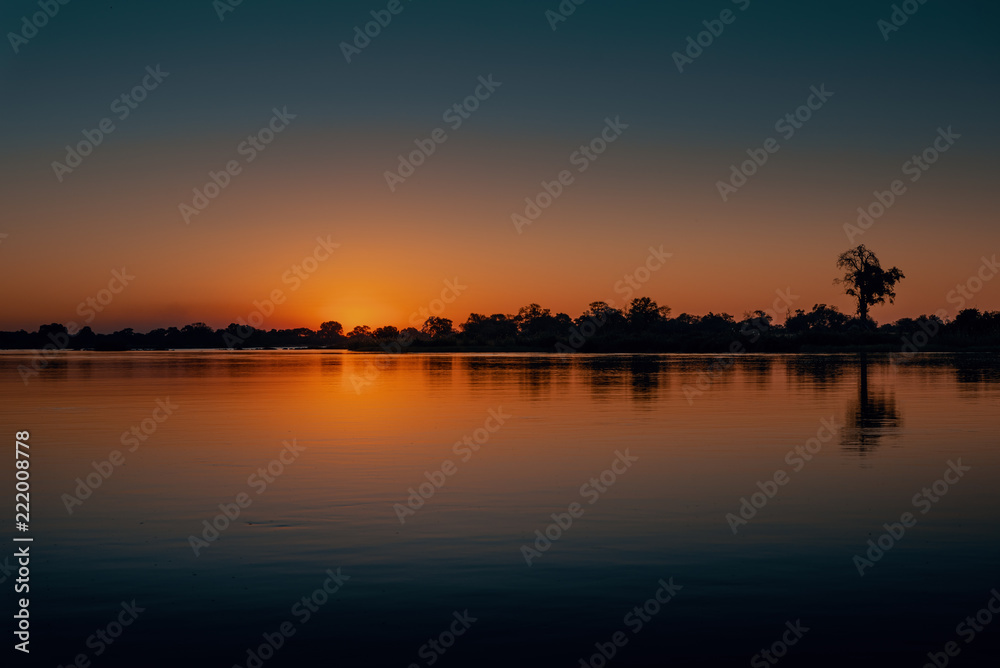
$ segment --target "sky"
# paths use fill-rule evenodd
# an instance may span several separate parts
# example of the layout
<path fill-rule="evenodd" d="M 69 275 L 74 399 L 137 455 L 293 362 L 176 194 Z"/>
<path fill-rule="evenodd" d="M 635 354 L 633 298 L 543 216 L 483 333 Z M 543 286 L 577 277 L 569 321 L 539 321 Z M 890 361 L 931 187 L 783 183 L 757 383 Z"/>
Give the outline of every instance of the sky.
<path fill-rule="evenodd" d="M 826 302 L 851 312 L 852 303 L 833 282 L 837 255 L 862 242 L 905 274 L 895 304 L 873 310 L 880 322 L 958 308 L 949 297 L 1000 250 L 995 199 L 999 46 L 994 36 L 1000 9 L 992 2 L 907 2 L 911 15 L 882 2 L 805 3 L 752 0 L 702 2 L 428 2 L 198 1 L 105 3 L 9 0 L 0 7 L 0 79 L 5 96 L 0 109 L 0 174 L 4 211 L 0 226 L 0 329 L 37 329 L 41 323 L 74 321 L 104 333 L 130 326 L 139 331 L 202 321 L 219 328 L 261 310 L 268 328 L 411 324 L 413 315 L 431 311 L 460 323 L 471 313 L 513 313 L 530 302 L 576 317 L 595 299 L 623 306 L 626 296 L 649 296 L 675 313 L 744 312 L 781 302 L 780 312 Z M 1000 281 L 973 282 L 967 306 L 1000 310 Z M 859 207 L 876 212 L 893 199 L 865 230 L 857 226 Z M 399 164 L 416 150 L 412 172 Z M 926 151 L 933 164 L 911 162 Z"/>

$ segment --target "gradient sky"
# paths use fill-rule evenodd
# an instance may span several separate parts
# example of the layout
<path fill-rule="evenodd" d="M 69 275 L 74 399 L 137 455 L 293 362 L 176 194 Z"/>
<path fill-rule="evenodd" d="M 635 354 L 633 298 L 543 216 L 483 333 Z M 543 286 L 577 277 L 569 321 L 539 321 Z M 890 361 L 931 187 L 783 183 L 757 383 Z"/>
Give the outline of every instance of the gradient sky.
<path fill-rule="evenodd" d="M 906 274 L 895 306 L 875 309 L 880 322 L 954 307 L 945 297 L 1000 249 L 995 202 L 999 49 L 995 34 L 1000 12 L 995 3 L 930 0 L 885 40 L 876 23 L 892 14 L 891 2 L 796 3 L 755 0 L 668 3 L 587 1 L 553 31 L 544 12 L 558 8 L 557 0 L 469 3 L 402 0 L 403 10 L 348 64 L 339 46 L 387 2 L 243 2 L 220 21 L 211 1 L 100 3 L 68 2 L 15 53 L 7 36 L 0 50 L 3 217 L 0 225 L 1 329 L 37 329 L 39 323 L 81 321 L 77 306 L 107 286 L 112 270 L 125 267 L 136 279 L 89 323 L 97 332 L 206 322 L 218 328 L 247 315 L 276 288 L 287 298 L 262 327 L 312 327 L 332 318 L 346 325 L 408 324 L 410 314 L 432 303 L 449 278 L 469 287 L 441 314 L 461 323 L 470 312 L 514 312 L 529 301 L 576 316 L 593 300 L 616 298 L 615 283 L 644 263 L 652 245 L 674 255 L 640 290 L 676 313 L 742 312 L 772 305 L 776 290 L 790 288 L 802 309 L 820 301 L 853 310 L 833 281 L 837 254 L 862 241 Z M 599 134 L 608 116 L 630 126 L 533 224 L 518 235 L 510 218 L 565 168 L 573 152 Z M 177 208 L 233 158 L 241 141 L 266 125 L 275 106 L 298 116 L 188 225 Z M 393 193 L 383 173 L 439 126 L 449 138 Z M 782 148 L 724 203 L 715 184 L 771 136 Z M 849 243 L 843 227 L 896 178 L 908 189 L 864 235 Z M 60 183 L 51 165 L 107 116 L 117 127 Z M 671 56 L 726 8 L 736 19 L 680 74 Z M 962 137 L 915 183 L 902 173 L 902 165 L 949 126 Z M 773 126 L 821 84 L 834 94 L 793 137 L 785 141 Z M 478 77 L 491 75 L 503 84 L 455 131 L 442 120 L 442 112 L 475 91 Z M 121 122 L 108 107 L 157 64 L 170 75 Z M 295 291 L 281 278 L 326 236 L 341 246 Z M 40 11 L 36 2 L 9 0 L 0 9 L 3 32 L 21 32 L 22 17 Z M 1000 309 L 1000 281 L 988 282 L 969 306 Z"/>

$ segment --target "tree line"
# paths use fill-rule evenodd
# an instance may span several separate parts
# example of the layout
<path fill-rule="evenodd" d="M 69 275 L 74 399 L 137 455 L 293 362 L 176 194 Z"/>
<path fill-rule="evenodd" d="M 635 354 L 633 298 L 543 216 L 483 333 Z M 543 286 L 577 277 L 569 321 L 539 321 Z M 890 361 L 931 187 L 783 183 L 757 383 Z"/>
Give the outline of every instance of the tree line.
<path fill-rule="evenodd" d="M 712 313 L 700 316 L 683 313 L 671 318 L 672 310 L 648 297 L 634 298 L 622 309 L 597 300 L 575 318 L 531 303 L 514 314 L 471 314 L 458 327 L 448 318 L 430 316 L 420 328 L 398 329 L 390 324 L 375 328 L 362 325 L 347 331 L 336 321 L 323 322 L 316 331 L 306 328 L 264 330 L 236 322 L 217 330 L 201 322 L 140 333 L 128 328 L 109 334 L 99 334 L 86 327 L 72 333 L 61 323 L 44 324 L 35 332 L 0 332 L 0 349 L 147 350 L 206 348 L 252 349 L 261 348 L 341 348 L 364 351 L 403 352 L 409 350 L 519 350 L 569 352 L 793 352 L 862 345 L 891 350 L 926 350 L 1000 346 L 1000 311 L 983 312 L 966 307 L 948 321 L 943 312 L 877 325 L 870 315 L 871 306 L 894 302 L 896 285 L 905 277 L 898 268 L 883 269 L 874 253 L 862 245 L 841 254 L 836 263 L 845 275 L 835 280 L 857 303 L 856 313 L 849 314 L 827 304 L 814 304 L 810 310 L 786 310 L 784 323 L 776 323 L 779 314 L 768 308 L 746 312 L 738 319 L 729 313 Z"/>
<path fill-rule="evenodd" d="M 616 309 L 598 300 L 576 318 L 531 304 L 520 309 L 517 314 L 472 314 L 456 328 L 448 318 L 429 317 L 420 329 L 411 327 L 400 330 L 390 325 L 374 328 L 359 326 L 347 332 L 335 321 L 324 322 L 319 328 L 259 329 L 234 323 L 223 329 L 214 329 L 203 322 L 140 333 L 128 328 L 108 334 L 94 333 L 88 326 L 71 336 L 63 324 L 44 324 L 36 331 L 0 332 L 0 349 L 149 350 L 215 348 L 243 349 L 270 348 L 342 348 L 350 350 L 396 352 L 452 349 L 478 351 L 489 349 L 564 352 L 730 352 L 737 341 L 746 349 L 764 352 L 792 352 L 861 345 L 880 346 L 888 350 L 909 346 L 925 350 L 1000 346 L 1000 311 L 983 312 L 973 308 L 963 309 L 949 322 L 932 313 L 875 327 L 826 304 L 816 304 L 808 311 L 801 309 L 788 313 L 784 324 L 775 323 L 773 315 L 764 309 L 746 313 L 739 320 L 729 313 L 711 313 L 699 316 L 683 313 L 670 318 L 670 309 L 646 297 L 634 299 L 626 309 Z"/>

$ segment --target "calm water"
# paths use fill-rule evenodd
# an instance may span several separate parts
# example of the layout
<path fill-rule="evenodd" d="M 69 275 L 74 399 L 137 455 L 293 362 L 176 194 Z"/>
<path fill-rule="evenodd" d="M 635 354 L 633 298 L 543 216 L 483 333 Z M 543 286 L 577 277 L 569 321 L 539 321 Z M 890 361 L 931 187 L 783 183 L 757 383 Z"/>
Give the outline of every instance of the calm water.
<path fill-rule="evenodd" d="M 970 643 L 955 631 L 960 621 L 984 608 L 1000 583 L 999 486 L 1000 364 L 997 356 L 927 355 L 898 367 L 880 356 L 737 356 L 714 368 L 715 356 L 369 355 L 308 351 L 242 352 L 70 353 L 24 385 L 15 369 L 31 355 L 0 353 L 0 407 L 10 442 L 16 430 L 30 429 L 32 462 L 31 565 L 32 665 L 70 665 L 82 653 L 97 666 L 247 666 L 248 654 L 286 621 L 293 634 L 262 666 L 457 666 L 602 666 L 595 644 L 625 639 L 607 666 L 746 665 L 781 638 L 788 622 L 808 628 L 780 661 L 781 665 L 922 665 L 951 640 L 962 650 L 954 665 L 983 665 L 1000 648 L 1000 617 L 981 626 Z M 196 556 L 189 538 L 242 493 L 251 503 Z M 860 575 L 854 559 L 907 511 L 917 522 Z M 575 502 L 583 513 L 527 565 L 523 548 Z M 117 449 L 125 461 L 79 504 L 66 497 Z M 87 638 L 118 618 L 122 603 L 134 600 L 144 611 L 110 644 Z M 759 491 L 758 480 L 774 494 L 747 522 L 734 523 L 744 499 Z M 306 621 L 301 601 L 323 586 L 328 568 L 348 577 L 330 598 L 321 590 Z M 919 496 L 959 460 L 967 468 L 934 502 Z M 428 476 L 445 483 L 414 512 L 402 510 Z M 647 603 L 670 578 L 680 587 L 668 604 Z M 284 451 L 285 464 L 252 478 Z M 424 644 L 445 634 L 442 655 Z M 814 438 L 810 461 L 794 453 Z M 785 485 L 766 485 L 781 470 Z M 476 621 L 454 622 L 465 610 Z"/>

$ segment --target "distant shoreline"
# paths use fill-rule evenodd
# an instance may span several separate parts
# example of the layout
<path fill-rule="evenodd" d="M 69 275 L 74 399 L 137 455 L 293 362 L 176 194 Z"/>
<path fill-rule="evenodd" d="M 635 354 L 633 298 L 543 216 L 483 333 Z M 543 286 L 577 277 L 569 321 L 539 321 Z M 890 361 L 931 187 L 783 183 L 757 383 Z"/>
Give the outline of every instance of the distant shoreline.
<path fill-rule="evenodd" d="M 134 350 L 165 350 L 322 349 L 388 354 L 411 353 L 618 353 L 696 353 L 715 354 L 774 353 L 835 353 L 1000 352 L 1000 311 L 961 310 L 949 321 L 933 315 L 879 325 L 869 320 L 850 317 L 827 305 L 816 304 L 809 313 L 799 309 L 778 325 L 767 311 L 747 312 L 741 320 L 725 313 L 668 317 L 669 310 L 647 299 L 636 299 L 626 314 L 597 301 L 575 321 L 565 314 L 554 315 L 534 304 L 523 308 L 517 316 L 472 314 L 457 330 L 449 319 L 430 317 L 421 328 L 357 327 L 347 333 L 335 320 L 322 323 L 318 330 L 304 328 L 266 330 L 235 323 L 217 330 L 204 323 L 139 332 L 128 328 L 109 334 L 96 333 L 89 328 L 55 323 L 41 325 L 37 331 L 0 332 L 0 350 L 38 350 L 41 358 L 61 350 L 123 351 Z"/>
<path fill-rule="evenodd" d="M 759 350 L 751 349 L 734 352 L 723 348 L 715 349 L 645 349 L 641 348 L 561 351 L 550 348 L 523 346 L 414 346 L 395 351 L 387 351 L 377 347 L 352 348 L 331 346 L 302 346 L 246 347 L 231 348 L 226 347 L 128 348 L 70 348 L 55 350 L 47 350 L 36 348 L 0 348 L 0 352 L 32 352 L 50 354 L 82 352 L 107 353 L 138 352 L 231 352 L 324 351 L 357 354 L 397 355 L 402 354 L 519 353 L 563 355 L 689 354 L 724 355 L 840 354 L 868 353 L 885 354 L 946 353 L 1000 353 L 1000 345 L 956 346 L 930 346 L 914 351 L 906 350 L 885 344 L 836 345 L 807 345 L 785 349 L 771 347 Z"/>

